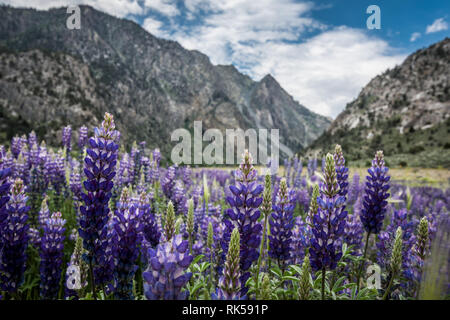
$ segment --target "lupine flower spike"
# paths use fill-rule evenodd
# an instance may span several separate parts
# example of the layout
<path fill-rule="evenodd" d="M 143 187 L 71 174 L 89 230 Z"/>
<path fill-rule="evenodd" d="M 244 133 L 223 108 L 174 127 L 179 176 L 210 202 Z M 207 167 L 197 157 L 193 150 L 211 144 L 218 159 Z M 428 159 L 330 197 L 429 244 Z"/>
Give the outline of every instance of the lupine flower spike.
<path fill-rule="evenodd" d="M 104 120 L 100 128 L 95 128 L 93 137 L 89 139 L 84 171 L 87 179 L 84 183 L 86 192 L 81 195 L 85 205 L 80 207 L 80 226 L 79 233 L 83 240 L 83 244 L 87 252 L 86 258 L 90 267 L 90 275 L 94 298 L 96 296 L 95 289 L 96 285 L 104 284 L 110 281 L 112 277 L 112 265 L 111 258 L 107 252 L 107 248 L 109 244 L 107 223 L 109 219 L 109 209 L 108 204 L 112 195 L 111 191 L 114 185 L 113 180 L 116 174 L 115 169 L 116 167 L 118 146 L 115 141 L 117 134 L 112 114 L 105 113 Z"/>
<path fill-rule="evenodd" d="M 11 186 L 9 200 L 4 207 L 5 213 L 0 221 L 0 242 L 1 246 L 0 269 L 0 285 L 2 290 L 10 293 L 15 294 L 23 281 L 23 277 L 26 267 L 27 256 L 26 251 L 28 246 L 29 236 L 29 227 L 27 223 L 28 217 L 27 213 L 31 209 L 26 204 L 28 198 L 25 194 L 25 187 L 21 179 L 17 178 Z"/>
<path fill-rule="evenodd" d="M 173 236 L 175 232 L 175 223 L 176 223 L 175 219 L 175 215 L 173 203 L 170 200 L 167 207 L 165 223 L 165 241 L 169 241 Z"/>
<path fill-rule="evenodd" d="M 302 273 L 301 274 L 298 292 L 299 298 L 301 300 L 309 300 L 310 290 L 311 290 L 310 277 L 310 264 L 309 257 L 310 256 L 306 255 L 303 262 L 301 271 Z"/>
<path fill-rule="evenodd" d="M 232 233 L 230 242 L 228 248 L 228 250 L 222 276 L 219 280 L 219 286 L 216 293 L 212 295 L 213 299 L 228 300 L 238 300 L 241 298 L 240 293 L 241 288 L 240 275 L 240 236 L 238 228 L 235 228 Z"/>
<path fill-rule="evenodd" d="M 64 246 L 63 242 L 65 238 L 64 234 L 65 230 L 64 226 L 66 222 L 61 216 L 60 211 L 52 214 L 49 218 L 45 219 L 43 227 L 44 233 L 41 244 L 40 258 L 41 256 L 40 269 L 41 280 L 40 287 L 40 294 L 43 299 L 56 299 L 58 294 L 62 268 L 62 261 L 64 253 L 63 250 Z"/>
<path fill-rule="evenodd" d="M 387 300 L 389 296 L 390 290 L 396 277 L 400 274 L 402 263 L 402 237 L 403 233 L 401 227 L 397 227 L 396 234 L 391 255 L 390 266 L 390 280 L 387 288 L 383 297 L 383 300 Z"/>
<path fill-rule="evenodd" d="M 260 291 L 261 292 L 259 298 L 261 300 L 270 300 L 271 298 L 272 291 L 271 290 L 270 276 L 266 273 L 265 272 L 262 278 L 262 283 Z"/>
<path fill-rule="evenodd" d="M 417 242 L 415 246 L 415 252 L 418 257 L 423 261 L 424 261 L 427 253 L 428 247 L 429 237 L 428 226 L 428 222 L 427 217 L 423 217 L 420 221 L 418 228 L 417 237 Z"/>
<path fill-rule="evenodd" d="M 320 195 L 319 186 L 320 185 L 316 184 L 313 187 L 313 191 L 312 193 L 310 205 L 307 218 L 307 222 L 310 224 L 312 224 L 313 217 L 317 214 L 318 210 L 318 205 L 317 200 Z"/>
<path fill-rule="evenodd" d="M 360 214 L 361 221 L 367 233 L 363 257 L 357 278 L 357 288 L 359 291 L 361 273 L 364 265 L 371 233 L 377 234 L 380 232 L 384 219 L 388 202 L 386 201 L 390 194 L 388 193 L 390 176 L 386 175 L 389 169 L 385 166 L 383 151 L 377 151 L 374 159 L 372 162 L 372 167 L 368 169 L 368 173 L 363 201 L 363 207 Z"/>
<path fill-rule="evenodd" d="M 228 245 L 232 230 L 237 226 L 239 229 L 241 241 L 240 267 L 242 274 L 240 280 L 242 285 L 241 294 L 243 296 L 247 293 L 248 289 L 245 285 L 250 275 L 249 269 L 253 262 L 258 260 L 259 255 L 260 235 L 262 227 L 258 220 L 260 216 L 260 212 L 258 209 L 263 200 L 260 196 L 264 188 L 256 182 L 257 170 L 253 167 L 250 152 L 246 151 L 239 169 L 235 172 L 236 176 L 236 185 L 231 185 L 230 190 L 233 195 L 226 198 L 228 203 L 231 207 L 226 211 L 225 230 L 221 245 L 224 253 L 228 251 Z"/>
<path fill-rule="evenodd" d="M 322 299 L 324 299 L 324 290 L 326 270 L 334 270 L 338 262 L 342 255 L 340 243 L 343 235 L 345 226 L 347 211 L 344 211 L 344 207 L 345 197 L 339 195 L 339 186 L 337 181 L 333 155 L 327 153 L 324 180 L 321 184 L 320 191 L 320 195 L 317 199 L 318 205 L 318 213 L 313 217 L 312 226 L 312 231 L 311 246 L 309 250 L 311 266 L 315 271 L 322 270 Z"/>
<path fill-rule="evenodd" d="M 189 198 L 188 203 L 188 212 L 186 226 L 188 234 L 189 240 L 189 251 L 192 255 L 192 249 L 194 238 L 194 200 Z"/>
<path fill-rule="evenodd" d="M 292 241 L 293 215 L 294 206 L 289 202 L 288 195 L 287 184 L 285 179 L 282 179 L 280 185 L 279 194 L 278 194 L 276 203 L 274 206 L 274 210 L 269 221 L 271 234 L 269 237 L 269 256 L 277 260 L 280 267 L 283 271 L 285 268 L 285 264 L 291 258 L 290 246 Z"/>
<path fill-rule="evenodd" d="M 261 211 L 263 214 L 264 219 L 263 222 L 263 231 L 260 248 L 260 255 L 258 261 L 256 277 L 256 281 L 257 287 L 259 282 L 259 274 L 262 262 L 264 260 L 266 252 L 268 246 L 268 242 L 266 241 L 267 231 L 267 227 L 268 219 L 272 210 L 272 187 L 271 176 L 267 174 L 265 177 L 265 183 L 263 195 L 263 200 L 261 206 Z"/>
<path fill-rule="evenodd" d="M 184 285 L 190 280 L 192 273 L 185 273 L 193 258 L 188 254 L 188 242 L 182 240 L 181 235 L 175 235 L 168 241 L 159 244 L 156 250 L 152 248 L 149 249 L 149 265 L 147 269 L 143 274 L 144 282 L 144 290 L 146 298 L 150 300 L 183 300 L 187 299 L 189 295 L 189 291 L 183 289 Z"/>

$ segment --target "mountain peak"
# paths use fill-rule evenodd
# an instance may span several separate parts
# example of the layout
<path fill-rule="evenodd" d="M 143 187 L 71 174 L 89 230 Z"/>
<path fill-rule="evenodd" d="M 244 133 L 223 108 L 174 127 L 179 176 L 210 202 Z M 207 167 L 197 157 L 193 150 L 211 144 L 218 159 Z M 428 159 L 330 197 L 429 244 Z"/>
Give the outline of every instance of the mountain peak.
<path fill-rule="evenodd" d="M 265 83 L 269 83 L 273 82 L 277 84 L 278 84 L 278 83 L 274 77 L 269 73 L 265 75 L 260 81 L 260 82 Z"/>

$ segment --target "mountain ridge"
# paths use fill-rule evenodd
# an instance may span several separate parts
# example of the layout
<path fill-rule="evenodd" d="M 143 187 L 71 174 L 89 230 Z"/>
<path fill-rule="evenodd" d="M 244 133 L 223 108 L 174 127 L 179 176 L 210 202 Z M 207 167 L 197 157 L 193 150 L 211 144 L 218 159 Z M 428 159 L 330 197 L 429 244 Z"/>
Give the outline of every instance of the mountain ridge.
<path fill-rule="evenodd" d="M 64 8 L 41 11 L 0 6 L 0 44 L 3 63 L 0 67 L 3 75 L 13 71 L 5 62 L 14 60 L 11 56 L 35 50 L 62 55 L 70 67 L 88 67 L 90 74 L 83 80 L 93 82 L 92 87 L 96 89 L 94 99 L 86 106 L 80 100 L 88 88 L 75 86 L 79 91 L 77 100 L 63 99 L 72 85 L 66 83 L 54 100 L 44 91 L 39 99 L 18 84 L 29 78 L 35 88 L 40 86 L 39 80 L 29 75 L 26 70 L 17 74 L 15 85 L 11 85 L 11 79 L 2 77 L 1 81 L 12 90 L 22 90 L 27 92 L 27 97 L 3 92 L 0 97 L 2 114 L 18 114 L 28 129 L 35 129 L 32 114 L 19 106 L 25 102 L 33 104 L 33 99 L 37 99 L 42 107 L 35 104 L 33 109 L 54 115 L 51 131 L 40 130 L 41 137 L 54 142 L 59 133 L 57 126 L 69 124 L 75 129 L 83 124 L 97 122 L 102 112 L 109 110 L 115 115 L 118 127 L 124 132 L 123 139 L 128 145 L 134 140 L 147 142 L 150 147 L 160 147 L 166 156 L 170 149 L 170 132 L 181 127 L 192 130 L 194 120 L 203 120 L 203 128 L 217 128 L 221 130 L 228 128 L 257 128 L 280 129 L 280 141 L 296 152 L 304 148 L 316 138 L 331 123 L 328 118 L 314 113 L 294 100 L 270 74 L 259 81 L 255 81 L 232 66 L 213 65 L 207 56 L 196 50 L 186 50 L 177 42 L 154 37 L 135 22 L 110 16 L 85 5 L 81 7 L 82 24 L 80 30 L 67 30 L 64 24 L 68 16 Z M 51 61 L 55 56 L 36 53 L 41 65 L 64 67 Z M 65 123 L 58 112 L 54 110 L 56 103 L 66 113 L 68 118 L 79 119 L 73 123 Z M 14 127 L 15 119 L 9 119 L 8 123 L 0 123 L 0 128 Z M 55 73 L 54 83 L 65 83 Z M 77 114 L 73 110 L 83 109 L 84 115 Z M 20 69 L 21 61 L 15 61 L 16 67 Z M 28 55 L 23 59 L 31 59 Z"/>

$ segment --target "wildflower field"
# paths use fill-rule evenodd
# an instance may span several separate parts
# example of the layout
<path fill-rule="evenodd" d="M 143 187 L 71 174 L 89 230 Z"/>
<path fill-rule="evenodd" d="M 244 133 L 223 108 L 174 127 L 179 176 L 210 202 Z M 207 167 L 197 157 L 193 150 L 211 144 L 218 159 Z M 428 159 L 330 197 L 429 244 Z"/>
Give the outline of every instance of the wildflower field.
<path fill-rule="evenodd" d="M 252 163 L 252 156 L 246 151 L 238 168 L 206 169 L 172 165 L 166 168 L 160 165 L 161 154 L 158 149 L 148 150 L 143 142 L 135 145 L 128 151 L 120 151 L 120 133 L 116 130 L 113 117 L 106 113 L 103 122 L 96 128 L 77 127 L 77 144 L 73 143 L 71 126 L 63 128 L 60 148 L 49 147 L 32 132 L 25 136 L 13 138 L 9 146 L 0 146 L 0 296 L 2 300 L 62 299 L 67 300 L 144 300 L 319 300 L 446 299 L 449 293 L 449 221 L 450 191 L 448 187 L 448 170 L 434 176 L 433 187 L 398 182 L 385 164 L 383 151 L 376 152 L 370 168 L 352 170 L 350 177 L 345 160 L 345 151 L 338 145 L 322 159 L 287 159 L 279 175 L 259 175 Z M 408 169 L 408 175 L 420 176 L 420 171 Z"/>

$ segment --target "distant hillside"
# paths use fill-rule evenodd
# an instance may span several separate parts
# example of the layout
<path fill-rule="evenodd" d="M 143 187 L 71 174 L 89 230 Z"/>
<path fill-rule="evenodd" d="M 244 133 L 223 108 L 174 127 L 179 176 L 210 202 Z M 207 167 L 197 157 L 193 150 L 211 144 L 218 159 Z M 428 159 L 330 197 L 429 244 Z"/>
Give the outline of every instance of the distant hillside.
<path fill-rule="evenodd" d="M 83 124 L 93 125 L 99 122 L 103 113 L 108 110 L 114 115 L 125 143 L 146 140 L 149 147 L 160 147 L 166 156 L 171 148 L 170 135 L 174 129 L 185 128 L 192 130 L 193 120 L 203 120 L 203 128 L 233 129 L 238 128 L 280 128 L 280 141 L 295 151 L 303 149 L 319 136 L 330 125 L 330 120 L 309 110 L 297 102 L 269 74 L 257 83 L 231 66 L 213 66 L 208 57 L 197 51 L 186 50 L 176 42 L 159 39 L 151 35 L 134 22 L 113 17 L 87 6 L 81 6 L 82 30 L 67 30 L 66 25 L 67 14 L 64 8 L 41 11 L 0 6 L 0 142 L 27 131 L 35 130 L 40 138 L 55 143 L 60 141 L 60 128 L 70 123 L 75 130 Z"/>
<path fill-rule="evenodd" d="M 374 78 L 362 90 L 356 100 L 348 104 L 345 109 L 332 123 L 329 129 L 320 136 L 308 149 L 307 154 L 313 154 L 321 150 L 328 151 L 333 149 L 334 144 L 340 143 L 346 153 L 349 160 L 358 161 L 366 161 L 372 157 L 377 149 L 383 148 L 388 160 L 393 165 L 408 166 L 439 166 L 450 167 L 450 39 L 446 38 L 442 41 L 412 54 L 400 65 Z"/>

